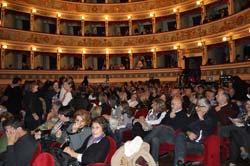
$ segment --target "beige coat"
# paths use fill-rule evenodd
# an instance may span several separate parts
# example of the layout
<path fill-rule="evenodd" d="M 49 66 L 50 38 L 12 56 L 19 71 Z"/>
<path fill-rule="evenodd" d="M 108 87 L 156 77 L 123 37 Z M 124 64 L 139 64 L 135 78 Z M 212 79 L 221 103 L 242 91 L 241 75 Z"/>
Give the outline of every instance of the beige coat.
<path fill-rule="evenodd" d="M 121 147 L 116 151 L 111 160 L 111 166 L 140 166 L 140 161 L 144 159 L 145 160 L 147 164 L 143 164 L 143 165 L 150 166 L 154 166 L 156 165 L 152 157 L 149 152 L 150 148 L 149 144 L 144 142 L 143 142 L 141 146 L 139 151 L 131 156 L 129 157 L 126 156 L 124 150 L 124 146 Z"/>

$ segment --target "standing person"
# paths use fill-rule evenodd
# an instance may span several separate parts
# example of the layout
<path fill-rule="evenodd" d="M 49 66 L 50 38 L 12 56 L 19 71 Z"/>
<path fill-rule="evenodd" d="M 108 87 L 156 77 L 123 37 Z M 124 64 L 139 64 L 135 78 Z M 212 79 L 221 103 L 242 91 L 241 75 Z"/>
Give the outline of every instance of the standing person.
<path fill-rule="evenodd" d="M 59 99 L 62 103 L 63 106 L 67 106 L 72 99 L 73 99 L 72 92 L 72 88 L 74 84 L 73 80 L 69 79 L 65 79 L 62 86 L 60 93 L 60 95 Z"/>
<path fill-rule="evenodd" d="M 36 142 L 32 136 L 25 130 L 24 124 L 22 121 L 16 120 L 15 121 L 14 117 L 3 122 L 3 125 L 6 131 L 8 142 L 7 150 L 4 152 L 0 154 L 0 165 L 7 166 L 26 166 L 30 165 L 30 161 L 32 160 L 32 157 L 36 150 L 37 146 Z"/>
<path fill-rule="evenodd" d="M 8 112 L 12 113 L 14 116 L 18 116 L 21 110 L 22 104 L 21 106 L 22 100 L 22 91 L 21 84 L 22 82 L 21 78 L 17 77 L 16 77 L 12 79 L 12 84 L 7 87 L 4 92 L 3 97 L 3 102 L 2 104 L 7 107 Z"/>
<path fill-rule="evenodd" d="M 38 127 L 42 123 L 42 119 L 43 111 L 42 104 L 37 95 L 38 90 L 38 86 L 36 82 L 37 81 L 28 81 L 26 85 L 27 90 L 24 95 L 23 102 L 23 106 L 26 113 L 25 116 L 24 121 L 27 128 L 27 129 L 32 130 L 33 130 Z"/>

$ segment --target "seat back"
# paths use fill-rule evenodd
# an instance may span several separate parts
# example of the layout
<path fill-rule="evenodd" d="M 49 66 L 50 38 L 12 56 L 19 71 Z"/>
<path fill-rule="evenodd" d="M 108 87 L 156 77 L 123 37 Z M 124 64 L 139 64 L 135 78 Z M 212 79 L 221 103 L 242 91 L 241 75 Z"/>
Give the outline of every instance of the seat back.
<path fill-rule="evenodd" d="M 214 134 L 211 135 L 204 140 L 205 152 L 204 166 L 220 166 L 220 140 L 218 136 Z"/>
<path fill-rule="evenodd" d="M 33 155 L 32 159 L 30 163 L 30 165 L 32 165 L 34 161 L 37 157 L 42 151 L 42 147 L 40 142 L 37 143 L 37 148 L 34 154 Z"/>
<path fill-rule="evenodd" d="M 109 139 L 110 146 L 109 151 L 106 158 L 104 162 L 106 163 L 110 163 L 111 161 L 111 159 L 117 148 L 116 143 L 112 137 L 108 136 L 107 137 L 108 141 Z"/>
<path fill-rule="evenodd" d="M 55 166 L 54 159 L 52 155 L 49 153 L 46 152 L 39 154 L 35 160 L 34 161 L 32 165 L 33 166 Z"/>

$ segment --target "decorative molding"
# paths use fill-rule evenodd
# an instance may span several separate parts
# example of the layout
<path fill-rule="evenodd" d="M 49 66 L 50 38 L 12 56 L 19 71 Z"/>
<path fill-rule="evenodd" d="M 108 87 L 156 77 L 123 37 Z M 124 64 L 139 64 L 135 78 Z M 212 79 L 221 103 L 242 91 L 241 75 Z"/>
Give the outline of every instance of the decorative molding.
<path fill-rule="evenodd" d="M 142 52 L 150 52 L 152 46 L 153 47 L 160 51 L 172 50 L 174 44 L 179 43 L 181 49 L 197 47 L 197 42 L 201 36 L 203 40 L 206 41 L 206 45 L 221 43 L 221 39 L 223 35 L 231 34 L 233 40 L 249 36 L 250 8 L 241 12 L 217 21 L 202 25 L 179 30 L 155 34 L 134 36 L 118 37 L 87 37 L 56 35 L 34 32 L 18 30 L 0 27 L 0 42 L 9 44 L 11 46 L 7 49 L 17 49 L 16 47 L 21 47 L 26 46 L 28 51 L 30 49 L 26 45 L 37 45 L 37 50 L 42 52 L 45 50 L 51 52 L 56 52 L 55 47 L 61 47 L 67 53 L 82 53 L 82 48 L 86 48 L 87 53 L 105 54 L 104 49 L 109 48 L 110 50 L 110 54 L 115 53 L 127 53 L 128 49 L 132 49 L 133 53 Z M 145 48 L 151 48 L 147 51 Z"/>
<path fill-rule="evenodd" d="M 8 9 L 11 9 L 23 12 L 31 11 L 32 8 L 36 8 L 37 10 L 36 14 L 45 16 L 56 17 L 57 12 L 62 12 L 62 19 L 73 19 L 80 20 L 83 13 L 85 16 L 85 20 L 103 20 L 104 14 L 108 14 L 112 16 L 109 17 L 109 21 L 117 20 L 127 20 L 127 15 L 132 15 L 133 20 L 149 18 L 150 11 L 154 11 L 156 17 L 169 15 L 173 14 L 173 8 L 178 8 L 180 12 L 183 12 L 194 9 L 200 7 L 196 5 L 196 1 L 190 0 L 151 0 L 129 3 L 122 3 L 106 4 L 86 3 L 82 3 L 70 2 L 59 0 L 5 0 L 11 5 L 8 5 Z M 204 4 L 210 4 L 216 2 L 218 0 L 205 0 Z"/>

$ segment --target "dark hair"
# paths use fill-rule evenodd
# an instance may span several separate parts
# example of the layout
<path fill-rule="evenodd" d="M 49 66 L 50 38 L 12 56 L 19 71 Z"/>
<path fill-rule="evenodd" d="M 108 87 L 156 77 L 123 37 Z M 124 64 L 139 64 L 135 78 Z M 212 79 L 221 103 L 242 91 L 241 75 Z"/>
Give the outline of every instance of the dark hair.
<path fill-rule="evenodd" d="M 72 117 L 74 112 L 74 108 L 70 106 L 64 106 L 60 108 L 58 112 L 60 114 L 65 116 L 66 117 Z"/>
<path fill-rule="evenodd" d="M 14 117 L 7 119 L 4 121 L 3 122 L 3 127 L 5 128 L 7 126 L 11 126 L 16 129 L 19 127 L 22 127 L 20 128 L 25 129 L 25 127 L 24 122 L 14 118 Z"/>
<path fill-rule="evenodd" d="M 19 77 L 14 77 L 12 81 L 13 84 L 17 84 L 20 80 L 21 82 L 21 78 Z"/>
<path fill-rule="evenodd" d="M 97 117 L 92 120 L 92 124 L 95 123 L 101 124 L 99 125 L 101 126 L 104 133 L 107 133 L 107 131 L 109 123 L 108 122 L 104 117 L 100 116 L 98 117 Z"/>

